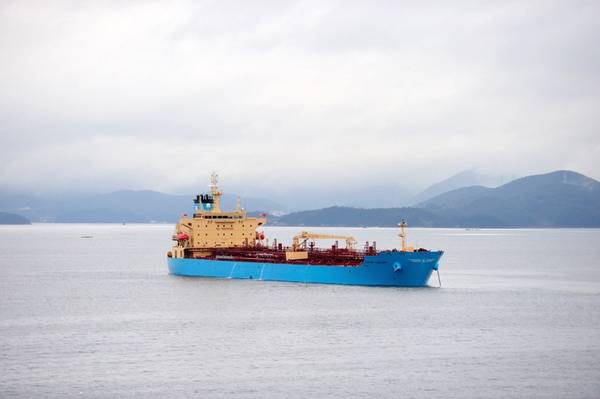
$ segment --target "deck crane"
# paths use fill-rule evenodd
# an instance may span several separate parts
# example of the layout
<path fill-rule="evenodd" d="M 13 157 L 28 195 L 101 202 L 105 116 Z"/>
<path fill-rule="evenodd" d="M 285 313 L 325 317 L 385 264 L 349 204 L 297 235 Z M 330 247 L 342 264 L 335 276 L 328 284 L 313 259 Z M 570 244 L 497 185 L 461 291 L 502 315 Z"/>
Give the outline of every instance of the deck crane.
<path fill-rule="evenodd" d="M 301 248 L 306 248 L 306 242 L 310 239 L 338 239 L 346 241 L 346 249 L 353 250 L 355 245 L 357 242 L 354 237 L 328 234 L 323 234 L 311 233 L 304 231 L 293 237 L 292 247 L 295 252 Z"/>

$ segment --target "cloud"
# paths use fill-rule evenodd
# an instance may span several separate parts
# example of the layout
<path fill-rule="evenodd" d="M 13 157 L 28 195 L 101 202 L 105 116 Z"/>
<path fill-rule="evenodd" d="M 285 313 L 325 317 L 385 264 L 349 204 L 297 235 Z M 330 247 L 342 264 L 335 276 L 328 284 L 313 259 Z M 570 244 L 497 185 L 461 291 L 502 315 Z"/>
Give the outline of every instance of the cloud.
<path fill-rule="evenodd" d="M 0 186 L 21 188 L 107 190 L 123 188 L 150 188 L 175 191 L 205 178 L 210 170 L 218 170 L 233 185 L 292 187 L 392 182 L 416 188 L 473 166 L 499 173 L 526 174 L 570 167 L 599 179 L 600 52 L 598 48 L 600 6 L 595 2 L 540 1 L 488 2 L 462 0 L 457 2 L 348 2 L 334 1 L 262 2 L 4 2 L 0 7 L 0 151 Z"/>

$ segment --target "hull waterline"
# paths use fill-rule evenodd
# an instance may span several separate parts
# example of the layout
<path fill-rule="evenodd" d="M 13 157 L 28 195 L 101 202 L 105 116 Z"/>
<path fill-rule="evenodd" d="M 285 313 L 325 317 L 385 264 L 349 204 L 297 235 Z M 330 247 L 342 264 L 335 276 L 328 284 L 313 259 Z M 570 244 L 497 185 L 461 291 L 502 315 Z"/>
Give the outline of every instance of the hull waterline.
<path fill-rule="evenodd" d="M 304 283 L 337 284 L 376 286 L 390 286 L 419 287 L 426 286 L 432 272 L 438 269 L 438 263 L 443 251 L 427 252 L 400 252 L 385 251 L 376 255 L 366 256 L 361 264 L 357 266 L 340 266 L 330 265 L 326 266 L 283 263 L 266 263 L 220 260 L 180 258 L 168 258 L 169 272 L 174 275 L 196 277 L 206 277 L 230 279 L 248 279 L 270 281 L 282 281 Z"/>

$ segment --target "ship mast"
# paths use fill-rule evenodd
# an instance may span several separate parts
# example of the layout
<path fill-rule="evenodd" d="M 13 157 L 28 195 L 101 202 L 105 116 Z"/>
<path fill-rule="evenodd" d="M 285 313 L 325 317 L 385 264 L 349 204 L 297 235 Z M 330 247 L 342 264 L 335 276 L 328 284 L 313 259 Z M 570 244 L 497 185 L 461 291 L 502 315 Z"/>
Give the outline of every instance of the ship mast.
<path fill-rule="evenodd" d="M 216 172 L 212 172 L 211 175 L 211 186 L 210 184 L 211 193 L 213 197 L 214 201 L 213 212 L 217 212 L 217 213 L 221 212 L 219 207 L 219 203 L 220 197 L 222 193 L 218 188 L 218 175 Z"/>
<path fill-rule="evenodd" d="M 407 225 L 406 221 L 404 219 L 398 224 L 400 227 L 400 232 L 398 235 L 401 239 L 402 251 L 406 251 L 407 250 L 406 243 L 406 233 L 405 228 L 406 230 Z"/>

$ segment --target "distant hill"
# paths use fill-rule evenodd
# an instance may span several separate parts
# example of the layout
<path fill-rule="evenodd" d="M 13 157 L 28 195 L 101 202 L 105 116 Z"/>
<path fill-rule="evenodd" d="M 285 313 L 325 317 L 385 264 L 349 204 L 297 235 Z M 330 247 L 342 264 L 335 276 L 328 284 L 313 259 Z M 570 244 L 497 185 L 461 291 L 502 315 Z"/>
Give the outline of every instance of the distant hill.
<path fill-rule="evenodd" d="M 315 210 L 297 212 L 278 217 L 269 217 L 269 224 L 274 225 L 309 226 L 378 226 L 382 227 L 389 226 L 396 226 L 403 219 L 410 220 L 411 225 L 416 226 L 432 227 L 449 222 L 442 216 L 428 210 L 424 209 L 404 207 L 405 208 L 380 208 L 370 209 L 334 206 L 327 208 Z"/>
<path fill-rule="evenodd" d="M 314 210 L 296 212 L 277 217 L 272 215 L 268 222 L 273 225 L 330 226 L 396 226 L 401 219 L 407 219 L 411 226 L 438 227 L 600 227 L 600 182 L 572 171 L 559 171 L 546 174 L 524 177 L 495 188 L 476 185 L 448 191 L 411 207 L 389 207 L 379 206 L 379 200 L 371 199 L 367 194 L 354 198 L 357 204 L 372 204 L 363 207 L 353 206 L 332 206 Z M 75 194 L 60 198 L 43 198 L 31 195 L 0 192 L 0 208 L 7 212 L 20 215 L 32 221 L 65 222 L 175 222 L 182 213 L 191 213 L 193 209 L 192 195 L 173 195 L 152 191 L 118 191 L 112 193 L 91 195 Z M 275 202 L 258 198 L 242 198 L 242 205 L 249 211 L 279 214 L 284 207 Z M 222 209 L 233 209 L 235 205 L 235 195 L 223 195 Z M 307 190 L 308 195 L 318 197 L 319 193 Z"/>
<path fill-rule="evenodd" d="M 6 224 L 15 225 L 20 225 L 31 224 L 31 222 L 27 219 L 19 215 L 14 214 L 10 213 L 0 212 L 0 225 L 8 225 Z"/>
<path fill-rule="evenodd" d="M 344 207 L 331 207 L 323 209 L 291 213 L 280 217 L 269 216 L 269 225 L 288 226 L 330 226 L 349 227 L 353 226 L 364 227 L 396 227 L 402 219 L 406 219 L 411 227 L 496 227 L 501 223 L 498 219 L 492 216 L 479 215 L 475 217 L 460 214 L 452 211 L 438 210 L 431 210 L 423 208 L 410 207 L 394 208 L 379 208 L 371 209 Z"/>
<path fill-rule="evenodd" d="M 79 200 L 66 202 L 57 210 L 54 222 L 110 222 L 114 223 L 127 222 L 167 222 L 176 220 L 179 215 L 191 207 L 191 197 L 171 195 L 153 191 L 147 190 L 143 191 L 119 191 L 106 194 L 93 195 Z"/>
<path fill-rule="evenodd" d="M 27 194 L 17 194 L 4 192 L 0 192 L 0 208 L 40 222 L 120 223 L 175 222 L 182 213 L 193 213 L 193 195 L 174 195 L 148 190 L 137 191 L 129 190 L 124 190 L 105 194 L 75 195 L 49 199 Z M 283 208 L 273 201 L 250 198 L 242 198 L 241 203 L 244 208 L 250 211 L 256 210 L 271 212 L 279 210 Z M 223 195 L 221 209 L 231 209 L 235 207 L 236 195 Z"/>
<path fill-rule="evenodd" d="M 486 218 L 497 221 L 489 227 L 600 227 L 600 182 L 573 171 L 558 171 L 546 174 L 530 176 L 518 179 L 494 189 L 483 187 L 467 187 L 444 193 L 418 205 L 423 208 L 435 213 L 445 214 L 454 213 L 464 219 L 476 220 Z"/>
<path fill-rule="evenodd" d="M 418 204 L 446 192 L 464 187 L 477 186 L 484 186 L 495 187 L 503 183 L 503 178 L 499 176 L 491 176 L 482 174 L 475 169 L 469 169 L 456 174 L 430 186 L 413 197 L 411 201 L 410 205 Z"/>
<path fill-rule="evenodd" d="M 600 182 L 575 172 L 567 171 L 557 171 L 552 173 L 521 178 L 496 188 L 477 186 L 466 187 L 450 191 L 439 195 L 414 207 L 369 209 L 345 207 L 332 207 L 316 210 L 297 212 L 277 218 L 270 217 L 270 223 L 279 225 L 318 226 L 396 226 L 401 219 L 406 219 L 411 226 L 430 227 L 600 227 Z"/>
<path fill-rule="evenodd" d="M 464 204 L 469 203 L 474 200 L 482 197 L 488 193 L 492 192 L 495 189 L 481 186 L 470 186 L 449 191 L 434 197 L 427 201 L 417 204 L 417 207 L 433 209 L 445 208 L 454 209 L 458 208 Z"/>

